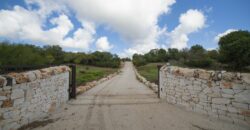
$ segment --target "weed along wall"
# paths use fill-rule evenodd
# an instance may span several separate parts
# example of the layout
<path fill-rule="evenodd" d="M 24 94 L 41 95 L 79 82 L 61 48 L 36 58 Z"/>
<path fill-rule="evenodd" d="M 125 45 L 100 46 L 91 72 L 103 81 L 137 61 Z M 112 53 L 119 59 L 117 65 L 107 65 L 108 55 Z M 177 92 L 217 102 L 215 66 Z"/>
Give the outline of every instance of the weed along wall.
<path fill-rule="evenodd" d="M 160 73 L 160 86 L 163 87 L 164 95 L 162 98 L 164 98 L 170 103 L 175 104 L 186 107 L 189 110 L 207 115 L 218 118 L 224 120 L 228 120 L 233 122 L 238 123 L 250 124 L 250 74 L 242 73 L 234 73 L 222 71 L 208 71 L 200 69 L 190 69 L 171 66 L 166 65 L 161 68 Z"/>
<path fill-rule="evenodd" d="M 21 73 L 11 73 L 4 76 L 0 76 L 0 129 L 3 130 L 16 129 L 22 126 L 43 118 L 47 116 L 54 111 L 68 100 L 69 76 L 70 69 L 66 66 L 60 66 L 56 67 L 53 67 L 32 71 Z"/>

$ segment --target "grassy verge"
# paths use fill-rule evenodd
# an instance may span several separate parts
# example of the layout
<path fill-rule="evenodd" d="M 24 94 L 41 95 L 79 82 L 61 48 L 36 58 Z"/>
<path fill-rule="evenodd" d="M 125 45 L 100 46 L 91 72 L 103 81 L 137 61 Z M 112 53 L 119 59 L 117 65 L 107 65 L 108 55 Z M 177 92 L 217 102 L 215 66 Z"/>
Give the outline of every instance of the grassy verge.
<path fill-rule="evenodd" d="M 152 82 L 157 83 L 158 77 L 158 72 L 157 65 L 161 64 L 162 65 L 165 63 L 150 63 L 148 64 L 147 64 L 143 66 L 137 67 L 138 72 L 149 81 Z"/>
<path fill-rule="evenodd" d="M 99 67 L 91 66 L 81 65 L 77 65 L 76 70 L 76 82 L 77 86 L 81 85 L 85 85 L 84 84 L 91 81 L 100 79 L 104 77 L 117 71 L 119 69 L 117 68 L 109 68 Z"/>

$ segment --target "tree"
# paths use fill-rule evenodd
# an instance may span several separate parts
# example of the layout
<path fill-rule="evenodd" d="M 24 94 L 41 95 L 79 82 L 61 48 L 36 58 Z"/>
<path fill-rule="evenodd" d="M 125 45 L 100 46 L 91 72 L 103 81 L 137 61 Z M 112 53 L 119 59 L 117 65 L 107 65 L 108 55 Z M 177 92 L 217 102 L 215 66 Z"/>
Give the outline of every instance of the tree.
<path fill-rule="evenodd" d="M 194 45 L 194 47 L 193 45 L 189 51 L 189 53 L 187 61 L 186 60 L 185 64 L 191 67 L 199 67 L 203 68 L 208 67 L 212 64 L 212 62 L 208 57 L 206 54 L 206 50 L 200 45 Z"/>
<path fill-rule="evenodd" d="M 146 60 L 143 55 L 138 54 L 134 54 L 133 57 L 133 64 L 136 66 L 141 66 L 146 64 L 147 63 Z"/>
<path fill-rule="evenodd" d="M 168 51 L 169 59 L 172 60 L 179 60 L 180 58 L 179 50 L 175 48 L 169 48 Z"/>
<path fill-rule="evenodd" d="M 239 30 L 241 31 L 236 31 L 228 34 L 220 38 L 219 43 L 219 47 L 220 61 L 223 63 L 227 63 L 232 69 L 239 70 L 249 65 L 250 65 L 250 32 L 246 31 L 243 31 Z"/>

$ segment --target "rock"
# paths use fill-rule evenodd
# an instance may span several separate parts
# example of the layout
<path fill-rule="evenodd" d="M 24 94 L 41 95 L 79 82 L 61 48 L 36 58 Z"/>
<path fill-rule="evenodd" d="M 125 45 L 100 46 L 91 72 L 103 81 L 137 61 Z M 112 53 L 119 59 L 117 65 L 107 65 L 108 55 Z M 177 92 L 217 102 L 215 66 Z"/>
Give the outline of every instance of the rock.
<path fill-rule="evenodd" d="M 242 103 L 250 103 L 250 90 L 246 90 L 244 91 L 239 93 L 235 95 L 235 101 Z"/>
<path fill-rule="evenodd" d="M 7 86 L 3 87 L 4 92 L 5 91 L 8 91 L 12 89 L 12 87 L 10 86 Z"/>
<path fill-rule="evenodd" d="M 15 99 L 14 102 L 14 107 L 18 106 L 19 105 L 24 103 L 24 98 L 18 98 L 20 99 Z"/>
<path fill-rule="evenodd" d="M 193 77 L 195 78 L 199 78 L 199 71 L 198 70 L 194 70 Z"/>
<path fill-rule="evenodd" d="M 247 83 L 250 84 L 250 74 L 248 73 L 242 73 L 241 76 L 242 80 Z"/>
<path fill-rule="evenodd" d="M 243 85 L 244 84 L 234 83 L 232 88 L 235 90 L 243 90 L 247 88 Z"/>
<path fill-rule="evenodd" d="M 21 73 L 19 74 L 17 74 L 17 76 L 15 78 L 17 84 L 25 83 L 29 81 L 28 75 Z"/>
<path fill-rule="evenodd" d="M 29 72 L 27 72 L 23 74 L 26 78 L 27 77 L 29 82 L 33 81 L 37 79 L 36 76 L 36 74 L 31 71 Z"/>
<path fill-rule="evenodd" d="M 40 70 L 42 77 L 43 78 L 47 78 L 51 76 L 52 74 L 53 76 L 53 72 L 51 68 L 46 68 L 44 69 L 40 69 Z"/>
<path fill-rule="evenodd" d="M 183 75 L 183 76 L 188 77 L 192 77 L 194 72 L 194 70 L 186 68 L 182 68 L 181 71 Z"/>
<path fill-rule="evenodd" d="M 200 69 L 198 70 L 199 76 L 200 79 L 209 80 L 211 79 L 211 74 L 212 72 L 211 71 L 201 70 Z"/>
<path fill-rule="evenodd" d="M 218 109 L 218 113 L 221 114 L 225 114 L 225 112 L 227 109 L 228 108 L 224 105 L 222 105 L 212 104 L 212 109 Z"/>
<path fill-rule="evenodd" d="M 5 77 L 0 76 L 0 88 L 6 86 L 7 85 L 7 81 Z"/>
<path fill-rule="evenodd" d="M 222 79 L 222 75 L 221 72 L 217 71 L 213 72 L 212 71 L 211 76 L 212 80 L 216 81 L 220 81 Z"/>
<path fill-rule="evenodd" d="M 236 107 L 237 108 L 244 109 L 248 109 L 248 104 L 236 102 L 232 102 L 232 106 Z"/>
<path fill-rule="evenodd" d="M 237 79 L 236 74 L 234 73 L 228 72 L 226 72 L 222 74 L 222 79 L 228 81 L 232 81 L 236 79 Z"/>
<path fill-rule="evenodd" d="M 222 89 L 222 91 L 223 93 L 233 95 L 234 93 L 233 89 Z"/>
<path fill-rule="evenodd" d="M 35 74 L 36 78 L 37 79 L 42 79 L 42 75 L 40 71 L 38 70 L 34 70 L 36 71 L 31 71 Z"/>
<path fill-rule="evenodd" d="M 212 103 L 217 104 L 230 104 L 230 99 L 222 98 L 212 98 Z"/>
<path fill-rule="evenodd" d="M 250 110 L 243 110 L 242 112 L 241 110 L 241 115 L 248 116 L 246 117 L 250 117 Z"/>
<path fill-rule="evenodd" d="M 23 98 L 24 96 L 24 91 L 21 89 L 14 89 L 13 91 L 12 89 L 11 98 L 12 99 Z"/>
<path fill-rule="evenodd" d="M 55 111 L 56 107 L 56 102 L 54 102 L 50 104 L 50 108 L 49 108 L 48 112 L 50 112 L 50 113 Z"/>
<path fill-rule="evenodd" d="M 13 101 L 9 99 L 5 100 L 4 100 L 1 107 L 4 108 L 12 107 L 13 105 Z"/>
<path fill-rule="evenodd" d="M 229 89 L 233 87 L 232 84 L 232 82 L 222 82 L 221 85 L 222 88 Z"/>
<path fill-rule="evenodd" d="M 0 96 L 0 101 L 6 100 L 8 98 L 5 96 Z"/>

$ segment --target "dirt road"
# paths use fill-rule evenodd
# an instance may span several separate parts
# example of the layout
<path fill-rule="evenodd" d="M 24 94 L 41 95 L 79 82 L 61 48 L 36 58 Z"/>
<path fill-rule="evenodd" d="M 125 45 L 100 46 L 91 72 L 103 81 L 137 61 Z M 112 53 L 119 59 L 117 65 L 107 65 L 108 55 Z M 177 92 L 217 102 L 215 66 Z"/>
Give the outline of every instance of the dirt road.
<path fill-rule="evenodd" d="M 93 88 L 87 92 L 77 97 L 77 99 L 68 102 L 68 104 L 59 111 L 50 117 L 53 122 L 49 123 L 44 126 L 40 126 L 35 129 L 42 130 L 154 130 L 152 129 L 161 130 L 215 130 L 233 130 L 248 129 L 247 127 L 241 126 L 211 118 L 191 112 L 188 112 L 180 108 L 160 101 L 155 93 L 138 81 L 136 79 L 132 64 L 127 62 L 119 75 Z"/>

